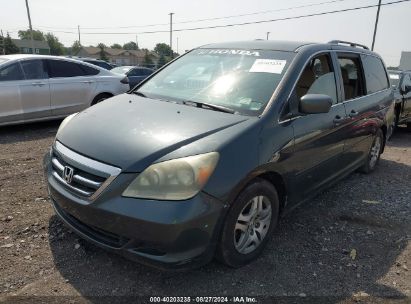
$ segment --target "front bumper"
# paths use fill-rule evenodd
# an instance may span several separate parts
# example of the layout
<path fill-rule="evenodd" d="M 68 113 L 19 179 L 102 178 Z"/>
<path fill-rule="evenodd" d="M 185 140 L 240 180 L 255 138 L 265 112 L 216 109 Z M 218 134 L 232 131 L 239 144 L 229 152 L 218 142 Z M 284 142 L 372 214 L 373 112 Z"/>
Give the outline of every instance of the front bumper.
<path fill-rule="evenodd" d="M 213 197 L 201 192 L 192 199 L 183 201 L 160 201 L 128 198 L 120 196 L 127 185 L 135 178 L 136 174 L 121 174 L 93 201 L 86 200 L 73 193 L 53 176 L 49 152 L 44 159 L 44 166 L 50 197 L 57 215 L 75 232 L 83 238 L 105 249 L 122 255 L 136 261 L 163 269 L 182 269 L 196 267 L 206 263 L 212 259 L 217 242 L 223 215 L 223 203 Z"/>

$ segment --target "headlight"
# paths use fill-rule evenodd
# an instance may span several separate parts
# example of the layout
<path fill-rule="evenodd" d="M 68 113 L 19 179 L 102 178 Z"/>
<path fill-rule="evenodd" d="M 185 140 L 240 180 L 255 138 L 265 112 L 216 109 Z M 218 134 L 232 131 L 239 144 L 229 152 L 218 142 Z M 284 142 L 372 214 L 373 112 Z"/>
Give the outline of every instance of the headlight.
<path fill-rule="evenodd" d="M 166 161 L 152 165 L 142 172 L 128 187 L 122 195 L 128 197 L 167 200 L 183 200 L 188 199 L 196 195 L 204 186 L 213 172 L 218 161 L 219 155 L 216 151 L 204 154 Z"/>
<path fill-rule="evenodd" d="M 73 114 L 72 114 L 68 116 L 63 120 L 58 129 L 57 134 L 65 127 L 72 118 L 78 114 L 78 112 Z"/>

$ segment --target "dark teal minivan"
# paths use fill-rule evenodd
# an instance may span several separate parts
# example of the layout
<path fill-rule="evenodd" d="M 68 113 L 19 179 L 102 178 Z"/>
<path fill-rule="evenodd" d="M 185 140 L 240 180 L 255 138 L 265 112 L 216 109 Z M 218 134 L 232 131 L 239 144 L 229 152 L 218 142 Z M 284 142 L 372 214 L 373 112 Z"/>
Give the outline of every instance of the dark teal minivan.
<path fill-rule="evenodd" d="M 206 263 L 215 256 L 221 261 L 233 267 L 239 267 L 253 260 L 260 254 L 278 223 L 280 216 L 355 170 L 369 173 L 375 169 L 387 139 L 392 131 L 394 112 L 393 96 L 385 66 L 379 55 L 358 44 L 336 41 L 321 44 L 292 42 L 249 41 L 205 45 L 186 53 L 153 74 L 129 92 L 112 98 L 65 119 L 59 129 L 54 143 L 45 160 L 49 193 L 57 214 L 68 226 L 82 237 L 104 248 L 141 262 L 162 268 L 186 268 Z"/>

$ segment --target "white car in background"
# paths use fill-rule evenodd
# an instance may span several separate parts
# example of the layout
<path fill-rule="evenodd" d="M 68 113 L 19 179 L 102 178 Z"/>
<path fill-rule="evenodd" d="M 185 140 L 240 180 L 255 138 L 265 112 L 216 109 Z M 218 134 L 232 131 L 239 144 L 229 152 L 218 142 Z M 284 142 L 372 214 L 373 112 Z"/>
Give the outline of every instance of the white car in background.
<path fill-rule="evenodd" d="M 61 118 L 82 110 L 112 96 L 126 92 L 129 88 L 129 83 L 127 78 L 91 64 L 63 57 L 35 55 L 5 55 L 0 57 L 0 125 L 13 124 Z"/>

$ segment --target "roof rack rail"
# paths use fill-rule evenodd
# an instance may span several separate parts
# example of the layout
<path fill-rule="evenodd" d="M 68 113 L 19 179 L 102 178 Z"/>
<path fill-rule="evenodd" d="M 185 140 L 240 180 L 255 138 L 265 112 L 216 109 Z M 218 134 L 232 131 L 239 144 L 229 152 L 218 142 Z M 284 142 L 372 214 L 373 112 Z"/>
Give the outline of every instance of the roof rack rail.
<path fill-rule="evenodd" d="M 327 42 L 330 44 L 343 44 L 350 45 L 352 47 L 359 47 L 363 48 L 367 50 L 368 50 L 370 49 L 366 46 L 361 44 L 345 41 L 339 40 L 334 40 Z"/>

